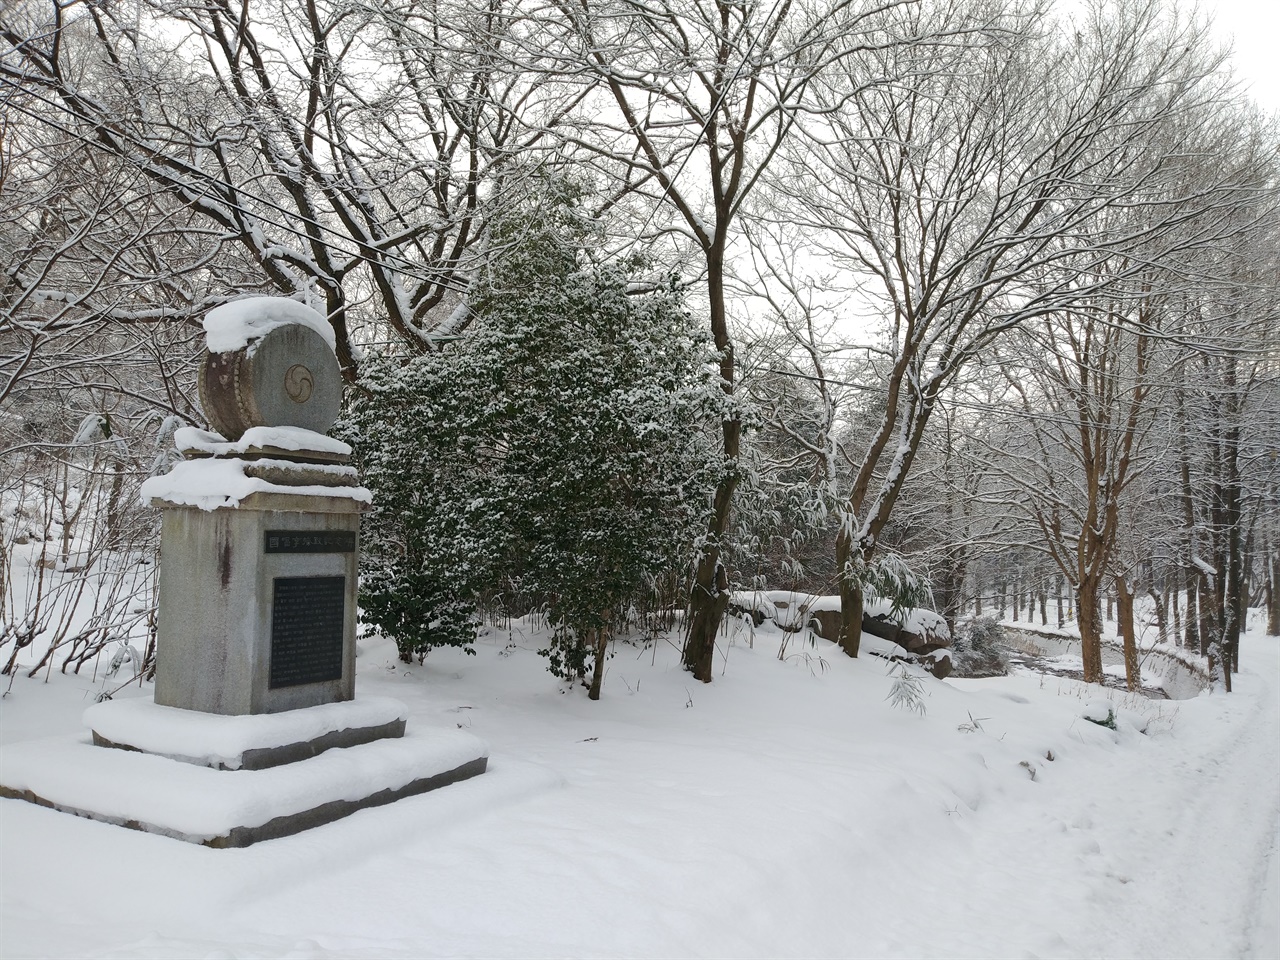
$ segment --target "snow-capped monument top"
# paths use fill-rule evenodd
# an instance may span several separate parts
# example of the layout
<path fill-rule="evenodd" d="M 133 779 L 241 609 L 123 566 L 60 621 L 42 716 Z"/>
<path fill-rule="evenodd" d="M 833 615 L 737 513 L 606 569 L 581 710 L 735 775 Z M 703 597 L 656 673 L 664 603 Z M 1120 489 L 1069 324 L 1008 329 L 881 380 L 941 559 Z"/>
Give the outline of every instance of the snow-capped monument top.
<path fill-rule="evenodd" d="M 341 374 L 334 351 L 335 337 L 323 316 L 303 304 L 284 298 L 254 297 L 229 303 L 210 311 L 204 319 L 207 348 L 198 381 L 202 408 L 212 427 L 229 441 L 236 441 L 247 431 L 257 427 L 297 427 L 323 435 L 331 428 L 341 408 Z"/>
<path fill-rule="evenodd" d="M 209 311 L 203 321 L 207 348 L 212 353 L 224 353 L 242 349 L 277 327 L 293 324 L 307 326 L 321 336 L 332 350 L 336 349 L 336 341 L 332 328 L 319 312 L 292 299 L 276 297 L 250 297 L 229 302 Z"/>

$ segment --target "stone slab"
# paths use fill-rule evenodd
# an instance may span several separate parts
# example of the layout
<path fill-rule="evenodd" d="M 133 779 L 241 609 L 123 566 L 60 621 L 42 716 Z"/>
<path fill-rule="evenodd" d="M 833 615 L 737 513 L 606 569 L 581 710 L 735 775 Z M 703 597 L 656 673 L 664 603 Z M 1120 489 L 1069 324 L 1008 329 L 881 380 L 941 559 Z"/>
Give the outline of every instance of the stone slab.
<path fill-rule="evenodd" d="M 386 697 L 367 697 L 273 714 L 249 715 L 219 715 L 164 706 L 145 699 L 117 700 L 96 704 L 85 711 L 84 720 L 96 745 L 137 751 L 222 770 L 257 770 L 311 758 L 329 749 L 347 747 L 382 739 L 403 736 L 408 712 L 403 702 Z"/>
<path fill-rule="evenodd" d="M 322 753 L 313 758 L 264 770 L 221 771 L 144 753 L 95 747 L 87 736 L 30 741 L 0 748 L 0 797 L 31 802 L 71 814 L 213 847 L 239 847 L 321 826 L 360 810 L 439 788 L 483 773 L 487 766 L 487 746 L 462 730 L 414 730 L 405 736 Z"/>

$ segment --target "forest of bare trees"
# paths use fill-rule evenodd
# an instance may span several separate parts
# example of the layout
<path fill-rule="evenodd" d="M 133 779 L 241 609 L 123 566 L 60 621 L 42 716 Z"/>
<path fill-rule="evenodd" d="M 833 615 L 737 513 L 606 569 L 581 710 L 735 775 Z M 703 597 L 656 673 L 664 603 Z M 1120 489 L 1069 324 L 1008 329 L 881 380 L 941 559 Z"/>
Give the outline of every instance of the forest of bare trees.
<path fill-rule="evenodd" d="M 654 508 L 646 528 L 680 539 L 646 553 L 583 615 L 582 676 L 624 623 L 683 627 L 685 668 L 709 683 L 732 590 L 785 587 L 841 597 L 840 647 L 857 657 L 866 596 L 932 601 L 950 622 L 985 613 L 1080 631 L 1085 680 L 1100 680 L 1103 620 L 1114 621 L 1136 669 L 1137 634 L 1193 650 L 1229 689 L 1250 611 L 1267 634 L 1280 635 L 1280 125 L 1246 96 L 1196 14 L 1165 0 L 1095 0 L 1061 9 L 1047 0 L 431 0 L 18 0 L 0 7 L 0 664 L 11 674 L 23 648 L 48 647 L 36 669 L 79 669 L 105 652 L 150 664 L 155 655 L 151 593 L 158 528 L 137 487 L 170 466 L 173 428 L 202 422 L 194 388 L 205 312 L 244 294 L 290 296 L 317 308 L 332 325 L 351 404 L 367 414 L 401 367 L 455 398 L 462 419 L 482 404 L 496 335 L 519 330 L 524 374 L 556 366 L 535 320 L 553 302 L 592 317 L 589 290 L 625 290 L 633 299 L 600 315 L 648 318 L 574 354 L 615 379 L 683 376 L 681 383 L 589 398 L 593 411 L 683 425 L 688 443 L 650 443 L 643 430 L 599 433 L 619 463 L 649 456 L 680 522 Z M 573 544 L 558 540 L 555 576 L 527 558 L 485 567 L 494 581 L 448 599 L 460 622 L 566 605 L 566 571 Z M 483 489 L 490 480 L 442 445 L 428 469 Z M 531 263 L 562 284 L 513 320 L 501 300 L 539 288 Z M 520 513 L 529 542 L 544 542 L 555 503 Z M 516 555 L 509 528 L 473 549 Z M 651 358 L 611 368 L 619 352 Z"/>

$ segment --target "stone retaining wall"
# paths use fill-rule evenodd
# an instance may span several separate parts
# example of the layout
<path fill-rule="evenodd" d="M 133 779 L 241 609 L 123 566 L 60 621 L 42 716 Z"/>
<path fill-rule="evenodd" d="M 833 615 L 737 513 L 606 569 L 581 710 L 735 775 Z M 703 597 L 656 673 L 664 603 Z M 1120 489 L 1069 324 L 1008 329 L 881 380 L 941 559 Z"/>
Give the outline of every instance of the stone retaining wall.
<path fill-rule="evenodd" d="M 1211 684 L 1207 674 L 1201 667 L 1194 666 L 1173 653 L 1158 649 L 1151 649 L 1141 652 L 1141 670 L 1146 676 L 1158 678 L 1162 688 L 1172 700 L 1193 699 Z M 1002 625 L 1007 644 L 1016 650 L 1039 656 L 1080 655 L 1081 642 L 1078 637 L 1052 632 Z M 1102 659 L 1104 666 L 1124 665 L 1122 645 L 1104 639 L 1102 646 Z"/>

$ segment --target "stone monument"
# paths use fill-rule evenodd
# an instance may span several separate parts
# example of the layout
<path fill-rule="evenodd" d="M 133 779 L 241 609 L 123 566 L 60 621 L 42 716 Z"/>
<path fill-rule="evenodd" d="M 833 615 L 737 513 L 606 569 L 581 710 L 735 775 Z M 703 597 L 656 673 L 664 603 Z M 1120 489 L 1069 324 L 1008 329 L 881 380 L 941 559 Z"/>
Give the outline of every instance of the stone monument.
<path fill-rule="evenodd" d="M 349 463 L 350 447 L 326 435 L 340 411 L 341 378 L 329 325 L 319 314 L 292 300 L 252 297 L 212 310 L 205 320 L 207 351 L 198 376 L 201 405 L 214 432 L 183 428 L 173 438 L 185 458 L 166 475 L 146 481 L 142 496 L 163 511 L 157 626 L 157 667 L 154 700 L 112 700 L 85 711 L 94 746 L 122 750 L 88 750 L 84 743 L 24 751 L 24 744 L 5 750 L 0 796 L 17 797 L 79 814 L 215 846 L 239 846 L 292 833 L 485 772 L 488 754 L 482 742 L 457 730 L 406 732 L 407 708 L 388 698 L 355 699 L 356 601 L 360 513 L 371 500 Z M 197 814 L 173 799 L 189 789 Z M 68 779 L 58 759 L 80 771 Z"/>
<path fill-rule="evenodd" d="M 221 714 L 271 713 L 354 698 L 355 606 L 359 512 L 369 499 L 348 462 L 349 449 L 325 436 L 340 411 L 341 377 L 327 323 L 299 303 L 262 298 L 218 308 L 207 319 L 209 342 L 223 349 L 207 352 L 198 375 L 201 404 L 216 434 L 186 429 L 174 437 L 189 462 L 144 490 L 164 513 L 157 627 L 166 647 L 157 664 L 155 703 Z M 217 502 L 216 471 L 226 472 L 231 483 L 249 484 L 243 496 L 226 488 Z"/>

